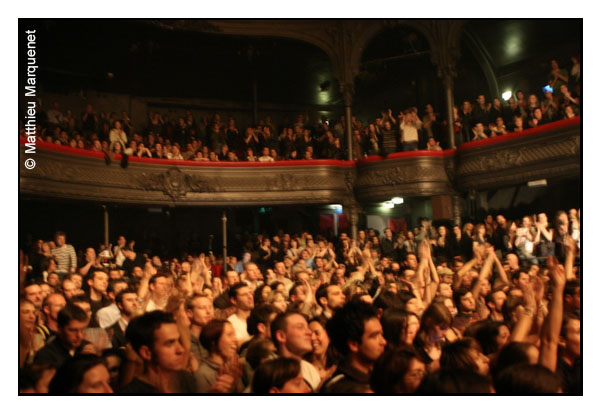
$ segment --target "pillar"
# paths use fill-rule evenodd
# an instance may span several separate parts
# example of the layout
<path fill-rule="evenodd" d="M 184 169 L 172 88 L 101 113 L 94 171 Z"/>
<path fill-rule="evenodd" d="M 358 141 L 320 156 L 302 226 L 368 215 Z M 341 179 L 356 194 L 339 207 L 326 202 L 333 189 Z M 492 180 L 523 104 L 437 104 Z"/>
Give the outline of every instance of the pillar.
<path fill-rule="evenodd" d="M 223 249 L 223 253 L 224 267 L 227 259 L 227 216 L 225 210 L 224 212 L 223 210 L 221 219 L 222 221 L 222 231 Z"/>
<path fill-rule="evenodd" d="M 108 250 L 109 242 L 109 218 L 108 211 L 106 205 L 103 205 L 104 227 L 104 244 Z"/>
<path fill-rule="evenodd" d="M 344 206 L 344 209 L 347 214 L 350 223 L 351 229 L 351 237 L 353 240 L 357 240 L 358 231 L 359 211 L 359 204 L 349 204 Z"/>
<path fill-rule="evenodd" d="M 460 226 L 462 225 L 461 221 L 462 209 L 463 200 L 462 199 L 459 195 L 453 195 L 452 197 L 453 219 L 453 224 L 456 225 Z"/>
<path fill-rule="evenodd" d="M 341 88 L 344 98 L 346 127 L 345 134 L 348 150 L 348 160 L 353 160 L 352 123 L 352 103 L 354 88 L 352 83 L 342 84 Z"/>
<path fill-rule="evenodd" d="M 447 131 L 449 138 L 449 147 L 454 149 L 456 145 L 455 143 L 454 120 L 454 113 L 453 109 L 454 107 L 453 84 L 453 77 L 449 74 L 445 74 L 443 77 L 443 83 L 445 91 L 445 97 L 447 110 L 446 114 L 447 122 Z"/>

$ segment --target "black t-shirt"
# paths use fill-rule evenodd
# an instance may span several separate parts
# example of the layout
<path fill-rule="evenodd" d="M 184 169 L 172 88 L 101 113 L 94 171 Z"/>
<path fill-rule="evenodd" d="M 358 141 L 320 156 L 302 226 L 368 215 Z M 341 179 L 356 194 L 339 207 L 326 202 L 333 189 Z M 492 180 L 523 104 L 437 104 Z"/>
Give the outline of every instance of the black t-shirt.
<path fill-rule="evenodd" d="M 119 392 L 121 394 L 161 394 L 157 388 L 135 377 L 131 382 L 122 388 Z M 191 373 L 184 371 L 177 371 L 178 379 L 178 393 L 189 394 L 197 393 L 195 377 Z"/>
<path fill-rule="evenodd" d="M 574 361 L 574 365 L 570 366 L 559 354 L 557 362 L 557 373 L 562 381 L 562 389 L 564 394 L 579 395 L 583 395 L 582 378 L 582 360 L 580 356 Z"/>

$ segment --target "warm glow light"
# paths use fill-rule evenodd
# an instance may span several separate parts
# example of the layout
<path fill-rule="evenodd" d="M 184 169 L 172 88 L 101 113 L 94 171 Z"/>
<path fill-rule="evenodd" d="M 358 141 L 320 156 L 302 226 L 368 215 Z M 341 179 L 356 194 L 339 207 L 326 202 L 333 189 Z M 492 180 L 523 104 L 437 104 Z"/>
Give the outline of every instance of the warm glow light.
<path fill-rule="evenodd" d="M 395 204 L 396 205 L 404 203 L 404 199 L 400 197 L 395 197 L 391 199 L 391 202 Z"/>
<path fill-rule="evenodd" d="M 395 206 L 393 202 L 389 201 L 383 203 L 383 207 L 386 208 L 391 209 L 395 207 L 393 206 Z"/>
<path fill-rule="evenodd" d="M 505 91 L 504 93 L 503 91 L 502 98 L 506 101 L 507 101 L 511 98 L 512 94 L 512 92 L 510 91 Z"/>

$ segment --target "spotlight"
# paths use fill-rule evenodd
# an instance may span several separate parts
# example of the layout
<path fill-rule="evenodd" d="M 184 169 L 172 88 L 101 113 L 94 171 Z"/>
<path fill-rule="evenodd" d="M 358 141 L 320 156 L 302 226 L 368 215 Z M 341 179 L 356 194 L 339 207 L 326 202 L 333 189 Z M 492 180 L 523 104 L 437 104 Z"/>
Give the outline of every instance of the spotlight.
<path fill-rule="evenodd" d="M 511 98 L 512 94 L 512 92 L 510 91 L 506 91 L 502 93 L 502 98 L 506 101 L 507 101 Z"/>
<path fill-rule="evenodd" d="M 404 202 L 404 199 L 400 197 L 393 197 L 390 201 L 396 205 L 405 203 Z"/>

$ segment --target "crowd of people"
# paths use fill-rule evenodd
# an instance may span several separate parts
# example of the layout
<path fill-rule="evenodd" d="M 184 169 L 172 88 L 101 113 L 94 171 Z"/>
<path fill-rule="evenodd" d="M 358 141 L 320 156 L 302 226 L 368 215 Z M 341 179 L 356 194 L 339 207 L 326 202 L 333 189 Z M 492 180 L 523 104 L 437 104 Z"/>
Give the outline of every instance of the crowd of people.
<path fill-rule="evenodd" d="M 346 124 L 344 115 L 333 121 L 324 116 L 318 121 L 312 122 L 307 115 L 299 114 L 294 120 L 284 119 L 281 125 L 275 125 L 269 116 L 246 128 L 239 128 L 234 117 L 225 118 L 218 113 L 196 119 L 190 110 L 179 118 L 150 111 L 145 129 L 135 128 L 132 120 L 127 112 L 97 112 L 89 103 L 78 117 L 70 108 L 63 113 L 58 102 L 54 102 L 51 109 L 39 111 L 38 139 L 76 148 L 105 152 L 109 158 L 114 154 L 151 158 L 199 161 L 250 161 L 269 162 L 283 160 L 348 159 L 345 137 Z M 517 132 L 558 120 L 571 118 L 580 114 L 580 62 L 574 56 L 570 73 L 558 66 L 557 61 L 552 61 L 548 89 L 541 94 L 533 93 L 527 95 L 519 90 L 505 102 L 496 96 L 488 103 L 485 95 L 479 95 L 474 103 L 465 101 L 454 108 L 454 138 L 456 144 Z M 386 155 L 397 151 L 426 150 L 434 151 L 450 148 L 447 121 L 428 103 L 421 114 L 417 107 L 410 107 L 395 115 L 391 109 L 383 111 L 373 119 L 365 123 L 352 116 L 352 158 L 356 159 L 369 155 Z M 26 133 L 22 126 L 21 135 Z"/>
<path fill-rule="evenodd" d="M 329 239 L 307 233 L 262 235 L 249 239 L 242 257 L 218 257 L 208 254 L 161 257 L 135 250 L 135 242 L 120 235 L 115 246 L 86 247 L 82 258 L 59 230 L 52 241 L 38 240 L 29 252 L 22 252 L 21 265 L 19 392 L 60 394 L 93 393 L 148 394 L 177 393 L 269 393 L 384 394 L 414 393 L 427 395 L 456 393 L 543 394 L 555 393 L 582 394 L 582 367 L 580 336 L 580 211 L 558 211 L 551 224 L 545 212 L 511 221 L 500 215 L 460 226 L 435 226 L 424 217 L 413 230 L 394 232 L 388 227 L 381 235 L 374 229 L 359 230 L 356 241 L 343 232 Z"/>

